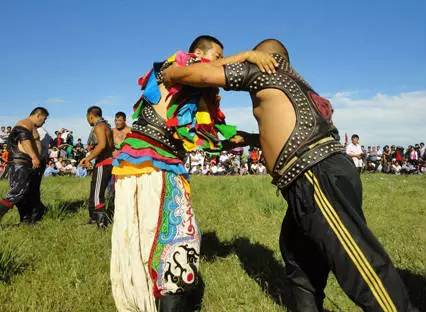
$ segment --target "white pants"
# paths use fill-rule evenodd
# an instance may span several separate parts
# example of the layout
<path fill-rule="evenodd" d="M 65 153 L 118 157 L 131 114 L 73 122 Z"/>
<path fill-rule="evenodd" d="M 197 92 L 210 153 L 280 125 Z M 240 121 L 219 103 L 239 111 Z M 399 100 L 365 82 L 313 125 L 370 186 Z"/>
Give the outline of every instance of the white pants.
<path fill-rule="evenodd" d="M 139 176 L 129 176 L 121 178 L 117 178 L 115 186 L 115 211 L 112 235 L 111 278 L 113 295 L 118 311 L 129 311 L 156 312 L 155 298 L 163 294 L 181 292 L 195 285 L 198 277 L 198 273 L 200 242 L 200 234 L 193 215 L 189 194 L 189 189 L 184 178 L 171 173 L 159 171 Z"/>

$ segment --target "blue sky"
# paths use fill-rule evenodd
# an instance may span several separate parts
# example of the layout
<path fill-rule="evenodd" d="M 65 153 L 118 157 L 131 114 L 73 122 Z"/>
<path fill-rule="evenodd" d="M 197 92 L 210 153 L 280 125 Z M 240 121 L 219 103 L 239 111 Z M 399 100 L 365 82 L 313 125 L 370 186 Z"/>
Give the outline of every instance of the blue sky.
<path fill-rule="evenodd" d="M 36 105 L 45 105 L 51 112 L 50 129 L 61 123 L 72 123 L 63 127 L 73 128 L 81 136 L 87 136 L 88 127 L 84 123 L 85 110 L 89 105 L 100 104 L 108 117 L 120 110 L 129 111 L 140 94 L 136 81 L 151 65 L 178 50 L 185 50 L 198 34 L 212 34 L 224 42 L 226 55 L 249 49 L 264 38 L 274 37 L 283 41 L 288 48 L 293 65 L 318 91 L 332 99 L 336 110 L 336 123 L 343 132 L 358 132 L 368 143 L 389 141 L 400 135 L 401 144 L 425 139 L 426 95 L 426 1 L 216 1 L 212 2 L 144 1 L 96 1 L 66 0 L 10 1 L 0 0 L 0 124 L 13 122 L 19 117 L 25 115 Z M 222 105 L 230 113 L 229 120 L 238 123 L 240 127 L 254 130 L 255 126 L 248 109 L 250 102 L 245 94 L 229 93 L 224 95 Z M 400 134 L 407 122 L 414 125 L 414 131 Z M 384 131 L 380 132 L 382 127 L 392 128 L 395 134 Z M 413 106 L 405 110 L 404 102 Z"/>

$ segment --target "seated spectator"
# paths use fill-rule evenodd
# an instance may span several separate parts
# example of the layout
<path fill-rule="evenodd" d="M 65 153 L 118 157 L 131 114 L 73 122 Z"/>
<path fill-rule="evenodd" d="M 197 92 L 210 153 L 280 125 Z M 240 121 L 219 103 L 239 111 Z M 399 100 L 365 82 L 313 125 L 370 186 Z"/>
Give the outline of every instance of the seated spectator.
<path fill-rule="evenodd" d="M 258 171 L 258 174 L 263 175 L 267 173 L 266 167 L 261 163 L 259 163 L 257 171 Z"/>
<path fill-rule="evenodd" d="M 400 164 L 398 163 L 396 159 L 392 159 L 391 172 L 392 173 L 398 175 L 400 175 L 401 168 L 402 168 Z"/>
<path fill-rule="evenodd" d="M 412 164 L 406 160 L 404 160 L 402 165 L 401 168 L 400 173 L 403 174 L 411 174 L 415 172 L 416 172 L 416 167 Z"/>
<path fill-rule="evenodd" d="M 47 166 L 44 172 L 44 176 L 47 177 L 51 176 L 55 176 L 59 174 L 59 170 L 56 169 L 53 161 L 49 161 Z"/>
<path fill-rule="evenodd" d="M 84 167 L 78 166 L 76 169 L 76 173 L 74 174 L 78 177 L 86 177 L 88 173 L 86 168 Z"/>

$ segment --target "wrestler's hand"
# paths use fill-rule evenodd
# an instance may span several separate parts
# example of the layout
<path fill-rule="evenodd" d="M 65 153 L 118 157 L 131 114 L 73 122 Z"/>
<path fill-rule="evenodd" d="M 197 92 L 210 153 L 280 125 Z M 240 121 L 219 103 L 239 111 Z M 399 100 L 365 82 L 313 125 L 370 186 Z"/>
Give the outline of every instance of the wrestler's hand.
<path fill-rule="evenodd" d="M 40 161 L 37 157 L 33 157 L 35 158 L 32 158 L 32 168 L 35 169 L 39 168 L 40 166 Z"/>
<path fill-rule="evenodd" d="M 81 167 L 85 167 L 86 168 L 90 167 L 90 162 L 87 158 L 83 158 L 80 162 L 79 164 Z"/>
<path fill-rule="evenodd" d="M 278 65 L 277 61 L 274 58 L 271 54 L 265 52 L 259 51 L 247 51 L 246 60 L 247 61 L 256 65 L 257 65 L 262 72 L 266 72 L 270 74 L 276 72 L 276 68 Z"/>

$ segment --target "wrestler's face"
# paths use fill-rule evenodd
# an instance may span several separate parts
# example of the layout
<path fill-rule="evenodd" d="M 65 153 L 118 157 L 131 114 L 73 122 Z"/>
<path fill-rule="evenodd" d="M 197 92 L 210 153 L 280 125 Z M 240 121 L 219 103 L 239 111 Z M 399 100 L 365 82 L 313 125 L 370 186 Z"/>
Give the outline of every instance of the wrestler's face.
<path fill-rule="evenodd" d="M 39 114 L 36 114 L 34 119 L 34 123 L 37 128 L 42 127 L 46 121 L 47 118 L 48 117 L 42 114 L 38 113 Z"/>
<path fill-rule="evenodd" d="M 90 126 L 94 126 L 95 122 L 95 118 L 92 114 L 88 113 L 86 116 L 88 122 Z"/>
<path fill-rule="evenodd" d="M 123 129 L 126 125 L 126 118 L 125 120 L 122 116 L 120 117 L 116 117 L 114 121 L 115 123 L 116 128 L 119 129 Z"/>
<path fill-rule="evenodd" d="M 206 51 L 204 51 L 200 49 L 196 49 L 194 53 L 200 58 L 205 58 L 211 61 L 215 61 L 215 60 L 223 58 L 223 50 L 220 45 L 219 45 L 215 43 L 211 43 L 212 47 Z"/>

